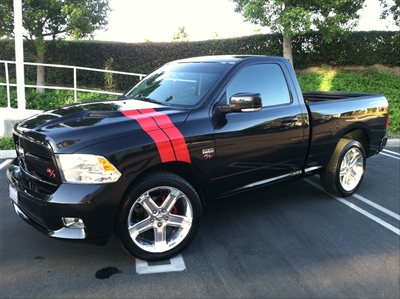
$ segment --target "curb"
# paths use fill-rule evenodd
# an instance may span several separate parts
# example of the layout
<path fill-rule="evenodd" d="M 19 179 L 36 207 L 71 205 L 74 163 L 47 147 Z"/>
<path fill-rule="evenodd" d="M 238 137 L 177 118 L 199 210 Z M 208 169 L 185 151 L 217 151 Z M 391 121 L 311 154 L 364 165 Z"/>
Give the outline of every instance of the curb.
<path fill-rule="evenodd" d="M 13 158 L 17 157 L 16 156 L 15 150 L 0 150 L 0 159 Z"/>
<path fill-rule="evenodd" d="M 17 157 L 16 156 L 16 154 L 14 150 L 0 150 L 0 159 L 13 158 Z M 389 139 L 386 146 L 397 147 L 399 147 L 400 145 L 400 139 Z"/>
<path fill-rule="evenodd" d="M 389 139 L 386 146 L 399 147 L 400 145 L 400 139 Z"/>

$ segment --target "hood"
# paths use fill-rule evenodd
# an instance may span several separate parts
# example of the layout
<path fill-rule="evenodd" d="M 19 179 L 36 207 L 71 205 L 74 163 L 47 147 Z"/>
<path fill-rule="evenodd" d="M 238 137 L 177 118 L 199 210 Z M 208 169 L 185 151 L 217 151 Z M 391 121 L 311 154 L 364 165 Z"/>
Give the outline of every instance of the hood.
<path fill-rule="evenodd" d="M 27 137 L 43 142 L 49 143 L 55 153 L 67 152 L 71 153 L 90 145 L 112 139 L 140 133 L 147 131 L 163 129 L 170 127 L 178 127 L 185 121 L 189 113 L 187 108 L 177 108 L 144 101 L 128 99 L 122 99 L 113 101 L 99 101 L 73 104 L 64 106 L 38 114 L 23 121 L 13 127 L 15 131 Z"/>

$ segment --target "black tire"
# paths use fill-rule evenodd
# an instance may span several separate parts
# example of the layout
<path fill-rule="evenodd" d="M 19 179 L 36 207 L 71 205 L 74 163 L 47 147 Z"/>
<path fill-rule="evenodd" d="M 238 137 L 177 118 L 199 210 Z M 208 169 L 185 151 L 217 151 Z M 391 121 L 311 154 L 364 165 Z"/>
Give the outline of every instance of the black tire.
<path fill-rule="evenodd" d="M 366 164 L 366 156 L 362 144 L 357 141 L 346 139 L 341 139 L 338 143 L 330 160 L 327 166 L 320 175 L 321 186 L 328 192 L 340 196 L 346 197 L 352 195 L 360 186 L 364 177 Z"/>
<path fill-rule="evenodd" d="M 130 188 L 117 213 L 114 229 L 117 237 L 120 241 L 127 252 L 139 259 L 150 261 L 156 261 L 169 259 L 185 250 L 194 239 L 199 229 L 202 216 L 202 204 L 194 188 L 184 179 L 174 174 L 167 172 L 156 172 L 148 175 Z"/>

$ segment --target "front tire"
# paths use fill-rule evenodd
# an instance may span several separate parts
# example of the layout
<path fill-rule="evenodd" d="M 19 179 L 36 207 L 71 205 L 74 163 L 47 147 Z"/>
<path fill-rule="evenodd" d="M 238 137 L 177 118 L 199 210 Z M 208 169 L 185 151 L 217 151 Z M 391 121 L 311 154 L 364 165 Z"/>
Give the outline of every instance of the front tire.
<path fill-rule="evenodd" d="M 359 187 L 364 177 L 366 164 L 366 156 L 362 144 L 357 141 L 346 139 L 341 139 L 337 145 L 333 154 L 327 166 L 320 175 L 321 184 L 327 192 L 340 196 L 344 196 L 344 197 L 352 195 Z"/>
<path fill-rule="evenodd" d="M 201 202 L 194 188 L 184 179 L 174 174 L 167 172 L 157 172 L 146 176 L 130 189 L 117 214 L 115 226 L 115 233 L 126 251 L 132 255 L 140 259 L 150 261 L 156 261 L 168 259 L 180 253 L 188 247 L 195 237 L 199 229 L 202 215 L 202 207 Z"/>

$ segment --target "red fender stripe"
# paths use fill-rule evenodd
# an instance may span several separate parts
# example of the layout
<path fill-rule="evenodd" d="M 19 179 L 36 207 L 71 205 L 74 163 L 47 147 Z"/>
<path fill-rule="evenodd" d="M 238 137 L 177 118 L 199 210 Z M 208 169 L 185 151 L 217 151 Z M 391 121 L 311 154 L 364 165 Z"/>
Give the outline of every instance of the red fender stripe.
<path fill-rule="evenodd" d="M 142 114 L 136 110 L 127 110 L 125 111 L 121 111 L 124 115 L 128 117 L 136 120 L 142 128 L 153 140 L 155 142 L 160 155 L 161 160 L 163 163 L 171 161 L 176 161 L 175 155 L 170 141 L 167 135 L 160 129 L 152 118 L 146 115 Z"/>
<path fill-rule="evenodd" d="M 186 142 L 182 134 L 178 129 L 172 122 L 168 115 L 159 112 L 153 109 L 139 109 L 140 112 L 150 116 L 154 119 L 159 127 L 164 131 L 171 141 L 173 146 L 177 161 L 182 161 L 186 162 L 191 163 L 190 155 L 187 146 Z"/>
<path fill-rule="evenodd" d="M 128 117 L 136 120 L 142 128 L 153 140 L 156 143 L 162 162 L 175 161 L 181 161 L 191 163 L 191 161 L 187 146 L 184 138 L 180 131 L 177 129 L 168 116 L 153 109 L 142 109 L 138 110 L 130 110 L 122 111 L 123 114 Z"/>

